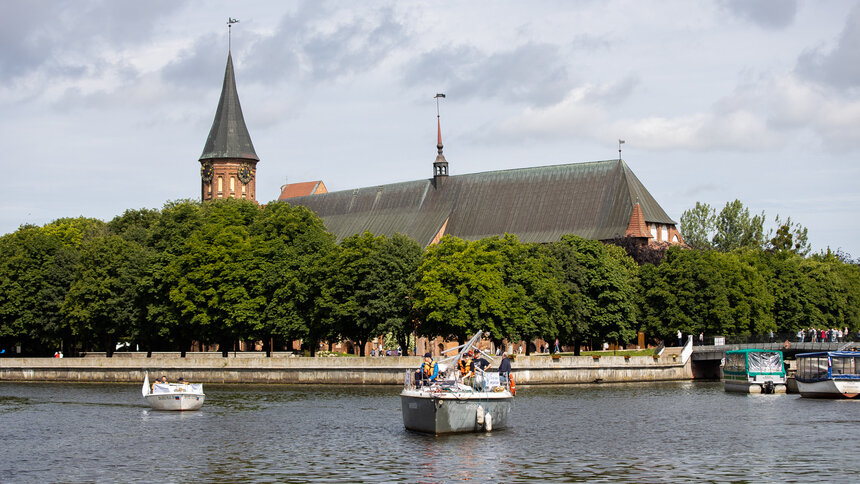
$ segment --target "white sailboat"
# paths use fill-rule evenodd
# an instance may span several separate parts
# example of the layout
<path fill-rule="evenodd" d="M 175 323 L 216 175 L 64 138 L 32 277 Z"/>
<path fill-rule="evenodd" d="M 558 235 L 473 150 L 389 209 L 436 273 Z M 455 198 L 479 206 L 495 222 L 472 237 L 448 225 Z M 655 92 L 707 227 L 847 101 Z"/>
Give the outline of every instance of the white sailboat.
<path fill-rule="evenodd" d="M 453 375 L 456 369 L 451 369 L 450 374 L 443 360 L 439 363 L 440 371 L 440 378 L 426 385 L 417 385 L 412 379 L 411 371 L 406 372 L 403 390 L 400 394 L 403 420 L 406 429 L 425 433 L 438 434 L 499 430 L 507 427 L 512 406 L 513 395 L 505 382 L 500 381 L 498 372 L 487 372 L 479 371 L 474 385 L 468 385 L 458 379 Z M 460 350 L 458 354 L 446 360 L 451 363 L 463 357 L 468 350 L 474 350 L 492 359 L 477 347 L 483 332 L 479 331 L 471 340 L 464 345 L 447 351 Z"/>
<path fill-rule="evenodd" d="M 150 385 L 148 377 L 148 373 L 146 373 L 142 388 L 142 396 L 151 407 L 156 410 L 188 411 L 200 409 L 205 401 L 205 397 L 202 384 L 174 383 L 162 383 L 156 382 Z"/>

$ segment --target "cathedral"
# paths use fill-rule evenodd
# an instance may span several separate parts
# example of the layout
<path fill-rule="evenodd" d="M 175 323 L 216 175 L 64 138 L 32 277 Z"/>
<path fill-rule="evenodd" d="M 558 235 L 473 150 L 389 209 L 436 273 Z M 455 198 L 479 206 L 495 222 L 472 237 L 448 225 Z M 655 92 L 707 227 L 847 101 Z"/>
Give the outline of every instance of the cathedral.
<path fill-rule="evenodd" d="M 307 207 L 319 215 L 338 241 L 355 234 L 368 231 L 376 235 L 405 234 L 426 248 L 446 235 L 472 240 L 512 233 L 522 242 L 551 243 L 567 233 L 594 240 L 609 241 L 627 237 L 643 244 L 681 244 L 683 240 L 673 221 L 622 159 L 564 164 L 456 175 L 449 175 L 449 164 L 443 153 L 441 126 L 437 123 L 437 154 L 432 164 L 432 177 L 419 180 L 330 192 L 321 180 L 283 185 L 278 201 Z M 239 103 L 232 59 L 229 52 L 222 90 L 215 117 L 200 159 L 202 201 L 232 197 L 256 201 L 255 184 L 257 158 Z"/>
<path fill-rule="evenodd" d="M 449 164 L 443 153 L 441 129 L 437 114 L 437 154 L 432 164 L 432 177 L 412 181 L 329 192 L 321 180 L 283 185 L 277 202 L 305 206 L 320 216 L 328 230 L 340 241 L 352 235 L 366 232 L 389 236 L 399 233 L 410 237 L 424 247 L 437 243 L 445 234 L 472 241 L 507 234 L 516 235 L 521 242 L 550 243 L 569 233 L 604 242 L 628 240 L 640 247 L 682 244 L 683 240 L 673 221 L 622 159 L 563 164 L 455 175 L 449 175 Z M 257 158 L 239 103 L 232 59 L 229 51 L 221 94 L 213 123 L 200 158 L 202 201 L 231 197 L 256 201 L 255 184 Z M 456 343 L 418 338 L 418 352 L 431 351 L 436 354 Z M 352 342 L 340 342 L 334 350 L 353 352 Z M 366 353 L 383 345 L 375 341 L 367 343 Z M 292 342 L 292 350 L 299 350 L 302 342 Z"/>

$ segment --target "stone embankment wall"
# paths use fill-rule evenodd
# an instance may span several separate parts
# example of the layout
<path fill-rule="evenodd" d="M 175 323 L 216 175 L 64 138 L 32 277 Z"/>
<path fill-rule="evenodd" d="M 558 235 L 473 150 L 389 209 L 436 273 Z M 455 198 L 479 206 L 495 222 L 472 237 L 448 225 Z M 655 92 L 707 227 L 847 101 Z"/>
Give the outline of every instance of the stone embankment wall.
<path fill-rule="evenodd" d="M 0 381 L 142 382 L 146 371 L 152 379 L 163 374 L 174 381 L 180 377 L 192 382 L 213 383 L 395 384 L 403 384 L 406 370 L 414 371 L 423 360 L 419 357 L 377 357 L 359 358 L 337 357 L 293 357 L 288 354 L 275 354 L 268 358 L 262 353 L 239 353 L 225 358 L 219 353 L 188 353 L 185 359 L 174 353 L 155 353 L 148 359 L 145 353 L 117 353 L 111 359 L 98 354 L 80 358 L 0 358 Z M 692 380 L 691 362 L 682 363 L 680 357 L 664 356 L 659 359 L 647 356 L 625 358 L 620 356 L 604 356 L 600 358 L 564 356 L 554 359 L 547 356 L 520 356 L 511 364 L 517 384 L 572 384 L 576 383 Z"/>

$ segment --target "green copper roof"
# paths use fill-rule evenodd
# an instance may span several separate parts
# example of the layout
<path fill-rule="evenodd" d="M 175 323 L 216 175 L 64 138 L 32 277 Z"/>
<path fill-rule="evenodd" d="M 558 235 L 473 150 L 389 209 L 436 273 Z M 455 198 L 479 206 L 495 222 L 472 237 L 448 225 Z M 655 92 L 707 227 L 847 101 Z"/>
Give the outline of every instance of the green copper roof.
<path fill-rule="evenodd" d="M 212 159 L 242 159 L 259 161 L 254 149 L 249 133 L 244 120 L 237 92 L 231 54 L 229 52 L 221 95 L 213 123 L 201 156 L 199 160 Z"/>
<path fill-rule="evenodd" d="M 292 204 L 306 206 L 322 217 L 328 229 L 340 240 L 354 234 L 369 231 L 377 235 L 399 233 L 409 236 L 424 246 L 429 245 L 444 224 L 446 234 L 470 240 L 508 233 L 515 234 L 522 242 L 552 242 L 567 234 L 575 234 L 589 239 L 606 240 L 624 236 L 635 204 L 640 203 L 646 223 L 675 224 L 622 160 L 557 165 L 450 176 L 434 185 L 434 180 L 430 179 L 291 198 L 284 201 Z"/>

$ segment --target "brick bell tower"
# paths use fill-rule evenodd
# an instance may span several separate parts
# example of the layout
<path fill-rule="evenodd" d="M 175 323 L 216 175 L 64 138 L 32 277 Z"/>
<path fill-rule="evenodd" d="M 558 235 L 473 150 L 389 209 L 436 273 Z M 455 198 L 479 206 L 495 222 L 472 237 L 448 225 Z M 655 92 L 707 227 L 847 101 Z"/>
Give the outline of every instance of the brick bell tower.
<path fill-rule="evenodd" d="M 259 161 L 254 149 L 242 112 L 236 88 L 233 64 L 231 55 L 229 51 L 221 95 L 213 123 L 200 158 L 202 195 L 202 201 L 231 197 L 256 201 L 255 192 L 255 184 L 256 166 Z"/>

